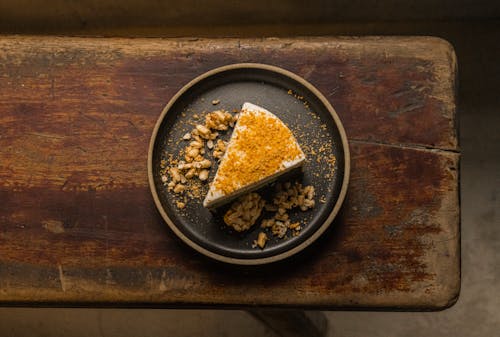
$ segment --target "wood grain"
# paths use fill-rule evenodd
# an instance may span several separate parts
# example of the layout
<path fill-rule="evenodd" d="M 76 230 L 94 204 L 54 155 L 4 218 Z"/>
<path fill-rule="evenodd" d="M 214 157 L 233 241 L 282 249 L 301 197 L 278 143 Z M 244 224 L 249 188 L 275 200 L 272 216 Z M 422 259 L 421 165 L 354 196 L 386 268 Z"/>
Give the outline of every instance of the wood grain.
<path fill-rule="evenodd" d="M 2 37 L 0 47 L 0 304 L 152 305 L 169 306 L 300 306 L 323 308 L 439 309 L 455 303 L 460 285 L 458 169 L 459 155 L 456 130 L 455 95 L 455 55 L 449 44 L 436 38 L 331 38 L 275 39 L 103 39 L 20 37 Z M 293 260 L 266 267 L 232 267 L 206 260 L 177 240 L 164 223 L 156 210 L 148 188 L 146 164 L 149 137 L 162 108 L 184 83 L 213 67 L 237 62 L 263 62 L 287 68 L 308 80 L 327 96 L 343 122 L 351 144 L 352 170 L 348 197 L 339 217 L 321 240 Z"/>

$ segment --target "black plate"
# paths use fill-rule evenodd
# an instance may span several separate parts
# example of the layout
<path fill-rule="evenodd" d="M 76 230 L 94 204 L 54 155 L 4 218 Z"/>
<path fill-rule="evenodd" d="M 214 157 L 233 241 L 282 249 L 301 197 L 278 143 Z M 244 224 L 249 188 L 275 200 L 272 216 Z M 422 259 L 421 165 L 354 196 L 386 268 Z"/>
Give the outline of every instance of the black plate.
<path fill-rule="evenodd" d="M 156 204 L 162 216 L 175 234 L 196 250 L 214 259 L 235 264 L 261 264 L 276 261 L 292 255 L 305 248 L 323 233 L 336 215 L 345 196 L 349 175 L 349 155 L 347 141 L 344 130 L 333 108 L 319 91 L 299 76 L 277 67 L 260 64 L 235 64 L 212 70 L 191 81 L 176 94 L 164 109 L 155 127 L 151 140 L 148 161 L 148 170 L 150 186 Z M 179 210 L 175 203 L 176 197 L 168 191 L 161 180 L 160 163 L 169 153 L 178 158 L 179 151 L 188 143 L 180 140 L 184 134 L 193 128 L 194 115 L 219 109 L 230 111 L 241 108 L 243 102 L 250 102 L 270 110 L 287 124 L 294 134 L 307 156 L 307 161 L 302 172 L 286 179 L 299 181 L 305 185 L 312 184 L 316 190 L 316 206 L 311 210 L 304 212 L 297 210 L 289 211 L 292 221 L 306 223 L 298 236 L 287 235 L 284 239 L 272 238 L 267 243 L 265 249 L 253 248 L 252 244 L 261 230 L 257 225 L 244 233 L 236 233 L 225 225 L 222 218 L 224 208 L 214 214 L 202 206 L 202 200 L 189 200 L 185 209 Z M 273 187 L 269 186 L 260 191 L 265 198 L 270 198 Z M 213 179 L 217 166 L 211 168 L 209 182 Z M 222 139 L 229 140 L 231 129 L 225 134 L 221 135 Z M 212 100 L 221 100 L 217 106 L 212 105 Z M 261 218 L 271 217 L 272 213 L 264 213 Z M 331 161 L 333 155 L 336 162 Z"/>

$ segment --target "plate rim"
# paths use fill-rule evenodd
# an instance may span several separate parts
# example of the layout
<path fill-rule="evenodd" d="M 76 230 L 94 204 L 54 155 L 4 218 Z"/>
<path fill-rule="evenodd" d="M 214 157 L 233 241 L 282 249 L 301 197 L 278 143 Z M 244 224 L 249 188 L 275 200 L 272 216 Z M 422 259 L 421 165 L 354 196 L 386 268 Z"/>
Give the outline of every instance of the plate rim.
<path fill-rule="evenodd" d="M 212 69 L 196 77 L 183 86 L 169 101 L 162 111 L 155 124 L 150 140 L 148 152 L 148 160 L 147 164 L 149 185 L 156 207 L 164 220 L 172 231 L 185 243 L 203 255 L 222 262 L 239 265 L 261 265 L 279 261 L 294 255 L 307 247 L 319 238 L 330 226 L 340 209 L 346 196 L 350 175 L 350 157 L 349 146 L 345 130 L 334 108 L 322 93 L 314 86 L 309 82 L 300 76 L 292 72 L 277 66 L 260 63 L 234 63 Z M 153 157 L 154 147 L 160 127 L 168 112 L 175 103 L 184 93 L 203 80 L 214 75 L 228 71 L 245 68 L 265 70 L 277 73 L 288 77 L 304 86 L 316 96 L 326 108 L 332 117 L 337 128 L 340 136 L 344 153 L 344 174 L 341 189 L 335 204 L 327 218 L 311 236 L 298 245 L 284 252 L 275 255 L 262 258 L 257 258 L 245 259 L 226 256 L 216 253 L 205 248 L 195 242 L 181 232 L 170 218 L 164 209 L 159 198 L 154 181 L 153 166 Z"/>

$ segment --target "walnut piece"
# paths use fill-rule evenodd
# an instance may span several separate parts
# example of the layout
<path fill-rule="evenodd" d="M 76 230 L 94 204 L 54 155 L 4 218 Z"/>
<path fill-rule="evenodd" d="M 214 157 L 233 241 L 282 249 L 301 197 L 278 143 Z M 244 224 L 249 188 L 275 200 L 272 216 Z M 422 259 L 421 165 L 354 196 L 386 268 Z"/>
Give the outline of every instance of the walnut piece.
<path fill-rule="evenodd" d="M 221 159 L 223 156 L 225 152 L 227 145 L 227 143 L 219 139 L 216 143 L 214 147 L 213 154 L 214 158 Z"/>
<path fill-rule="evenodd" d="M 227 130 L 230 124 L 235 122 L 235 120 L 232 114 L 226 111 L 222 110 L 218 110 L 210 113 L 206 115 L 205 119 L 205 123 L 206 127 L 210 129 L 221 130 Z"/>
<path fill-rule="evenodd" d="M 264 248 L 266 243 L 268 239 L 266 233 L 262 232 L 260 232 L 256 241 L 254 244 L 262 249 Z"/>
<path fill-rule="evenodd" d="M 260 215 L 264 206 L 265 202 L 258 193 L 249 193 L 237 199 L 231 206 L 224 216 L 224 222 L 235 230 L 239 232 L 247 230 L 252 227 Z"/>
<path fill-rule="evenodd" d="M 297 207 L 304 211 L 315 206 L 314 195 L 315 197 L 315 191 L 314 186 L 306 186 L 304 187 L 299 183 L 292 184 L 288 182 L 286 184 L 278 183 L 275 188 L 276 194 L 273 199 L 272 204 L 266 203 L 265 208 L 268 211 L 276 212 L 272 218 L 268 219 L 264 219 L 261 223 L 261 228 L 271 228 L 271 233 L 279 238 L 283 238 L 286 234 L 289 228 L 293 231 L 292 235 L 295 236 L 300 232 L 301 227 L 299 222 L 291 223 L 287 211 Z"/>

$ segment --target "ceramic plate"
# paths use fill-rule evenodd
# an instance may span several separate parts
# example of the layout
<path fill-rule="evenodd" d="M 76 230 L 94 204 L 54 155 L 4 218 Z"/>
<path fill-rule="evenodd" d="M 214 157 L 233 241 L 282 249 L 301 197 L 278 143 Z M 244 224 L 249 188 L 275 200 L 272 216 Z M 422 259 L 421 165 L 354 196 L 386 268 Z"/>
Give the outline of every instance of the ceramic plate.
<path fill-rule="evenodd" d="M 277 67 L 261 64 L 234 64 L 212 70 L 194 79 L 180 90 L 170 101 L 161 114 L 152 134 L 148 159 L 148 172 L 150 186 L 155 203 L 164 220 L 176 235 L 195 250 L 211 258 L 228 263 L 250 265 L 269 263 L 292 256 L 311 244 L 327 229 L 338 212 L 346 193 L 349 177 L 349 154 L 347 140 L 343 127 L 334 109 L 322 94 L 309 83 L 297 75 Z M 284 178 L 288 181 L 298 181 L 305 185 L 314 185 L 316 192 L 314 208 L 305 212 L 295 209 L 289 212 L 292 222 L 300 221 L 302 229 L 296 237 L 289 232 L 285 238 L 280 239 L 269 234 L 270 239 L 263 250 L 252 245 L 261 229 L 258 225 L 243 233 L 237 233 L 226 226 L 223 221 L 224 207 L 213 213 L 202 206 L 202 199 L 188 200 L 185 209 L 177 209 L 175 195 L 167 190 L 160 173 L 162 160 L 168 160 L 168 154 L 179 158 L 179 151 L 188 144 L 180 138 L 194 127 L 195 115 L 219 109 L 231 111 L 240 109 L 244 102 L 250 102 L 261 106 L 274 113 L 291 129 L 307 156 L 303 171 Z M 273 196 L 273 185 L 258 190 L 261 195 L 269 200 Z M 213 180 L 217 167 L 216 163 L 211 169 L 209 181 Z M 220 135 L 223 140 L 228 140 L 232 129 Z M 258 221 L 271 217 L 272 213 L 264 212 Z M 211 102 L 215 100 L 221 101 L 215 107 Z M 209 188 L 207 182 L 203 194 Z"/>

